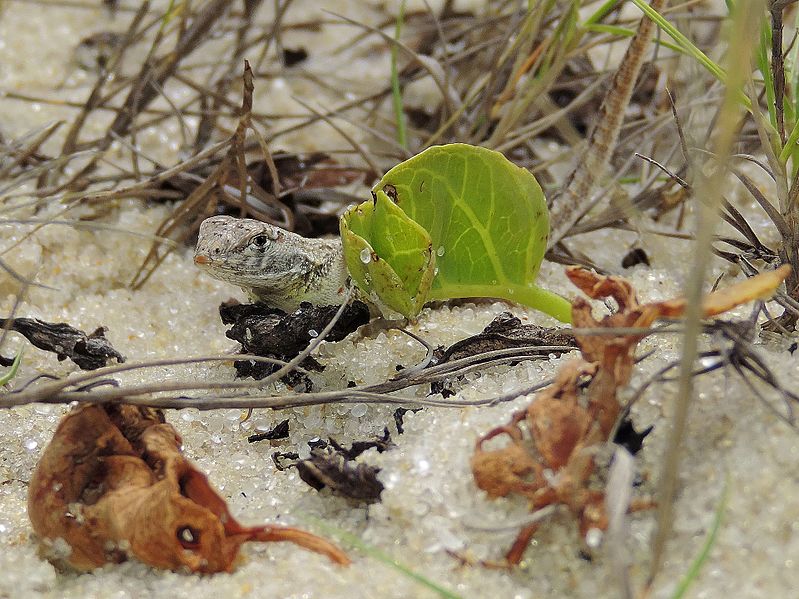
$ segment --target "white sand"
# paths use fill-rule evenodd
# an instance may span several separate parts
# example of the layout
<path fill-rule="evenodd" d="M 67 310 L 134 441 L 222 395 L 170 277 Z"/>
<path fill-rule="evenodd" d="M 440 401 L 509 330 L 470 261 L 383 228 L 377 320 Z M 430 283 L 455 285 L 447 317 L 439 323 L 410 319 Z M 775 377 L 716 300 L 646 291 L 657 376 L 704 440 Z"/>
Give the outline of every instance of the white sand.
<path fill-rule="evenodd" d="M 497 558 L 507 548 L 528 511 L 521 499 L 490 501 L 474 486 L 468 464 L 475 438 L 530 401 L 524 398 L 495 408 L 429 409 L 405 416 L 405 434 L 395 434 L 391 407 L 343 405 L 257 413 L 243 424 L 238 410 L 169 412 L 168 417 L 184 437 L 186 453 L 204 469 L 243 523 L 286 522 L 314 529 L 313 517 L 352 533 L 455 594 L 466 597 L 616 597 L 619 593 L 608 558 L 601 548 L 591 563 L 578 558 L 580 544 L 573 519 L 562 515 L 543 526 L 518 569 L 508 573 L 460 566 L 445 550 L 463 550 L 477 558 Z M 689 597 L 789 597 L 799 589 L 799 436 L 758 402 L 732 374 L 701 377 L 697 400 L 692 406 L 674 534 L 653 596 L 668 597 L 701 547 L 727 478 L 731 495 L 718 540 Z M 412 579 L 352 549 L 355 564 L 345 569 L 291 545 L 249 545 L 243 563 L 234 574 L 202 577 L 154 570 L 137 563 L 109 566 L 88 575 L 62 575 L 38 557 L 25 511 L 26 481 L 65 408 L 33 405 L 0 412 L 0 597 L 117 597 L 256 597 L 395 598 L 436 596 Z M 58 290 L 32 289 L 19 315 L 67 322 L 88 331 L 104 324 L 111 342 L 130 360 L 217 353 L 231 349 L 216 311 L 220 302 L 241 292 L 205 277 L 192 266 L 188 250 L 171 255 L 141 292 L 126 287 L 148 248 L 146 240 L 119 233 L 48 226 L 1 258 Z M 0 88 L 51 97 L 84 100 L 92 79 L 74 73 L 65 90 L 53 88 L 70 74 L 69 51 L 85 34 L 108 27 L 102 10 L 26 6 L 22 1 L 0 4 Z M 275 451 L 307 451 L 307 439 L 331 436 L 345 444 L 377 434 L 388 424 L 397 448 L 384 454 L 368 451 L 359 459 L 382 468 L 380 478 L 386 486 L 381 503 L 365 508 L 307 487 L 293 470 L 278 472 L 269 456 Z M 348 381 L 377 381 L 421 358 L 423 352 L 405 336 L 393 334 L 323 346 L 320 359 L 330 363 L 322 380 L 327 389 L 341 388 Z M 307 44 L 312 51 L 306 69 L 327 74 L 337 69 L 343 85 L 357 94 L 388 78 L 386 53 L 374 57 L 357 50 L 330 59 L 322 56 L 342 40 L 341 27 L 334 34 L 299 34 L 284 43 Z M 645 238 L 645 247 L 657 258 L 651 269 L 638 267 L 628 273 L 644 300 L 676 296 L 691 258 L 690 245 Z M 653 491 L 674 398 L 674 386 L 658 386 L 633 410 L 637 428 L 656 425 L 636 463 L 645 482 L 639 494 Z M 425 310 L 414 330 L 434 344 L 448 344 L 481 330 L 506 304 Z M 476 399 L 519 388 L 552 375 L 562 359 L 489 369 L 463 381 L 460 398 Z M 61 107 L 0 100 L 0 127 L 7 139 L 47 122 L 75 114 Z M 129 201 L 115 205 L 101 223 L 150 234 L 168 210 Z M 255 96 L 262 111 L 300 110 L 290 98 L 317 89 L 305 80 L 259 81 Z M 652 512 L 634 516 L 629 544 L 634 578 L 639 582 L 647 571 Z M 231 380 L 231 365 L 151 370 L 143 380 Z M 41 373 L 68 373 L 75 367 L 29 347 L 15 385 Z M 321 124 L 310 132 L 281 139 L 283 149 L 309 150 L 342 147 L 342 140 Z M 790 389 L 799 381 L 798 361 L 782 346 L 762 348 L 761 354 Z M 637 371 L 637 383 L 680 354 L 676 338 L 652 338 L 643 345 L 659 351 Z M 585 239 L 585 250 L 600 263 L 615 266 L 620 255 L 618 232 Z M 277 447 L 247 443 L 246 436 L 286 418 L 290 420 L 291 436 Z M 178 149 L 176 130 L 155 131 L 139 140 L 147 152 L 169 155 Z M 359 2 L 334 2 L 333 10 L 374 24 L 380 12 Z M 544 264 L 540 282 L 552 290 L 573 296 L 558 267 Z M 11 277 L 0 271 L 0 314 L 8 315 L 17 287 Z M 20 240 L 30 227 L 2 227 L 0 252 Z M 529 322 L 549 322 L 538 314 L 514 306 L 513 311 Z M 310 18 L 299 1 L 289 13 L 290 21 Z M 2 354 L 9 355 L 25 342 L 15 335 Z M 313 91 L 316 106 L 334 101 Z M 56 216 L 55 205 L 37 216 Z"/>

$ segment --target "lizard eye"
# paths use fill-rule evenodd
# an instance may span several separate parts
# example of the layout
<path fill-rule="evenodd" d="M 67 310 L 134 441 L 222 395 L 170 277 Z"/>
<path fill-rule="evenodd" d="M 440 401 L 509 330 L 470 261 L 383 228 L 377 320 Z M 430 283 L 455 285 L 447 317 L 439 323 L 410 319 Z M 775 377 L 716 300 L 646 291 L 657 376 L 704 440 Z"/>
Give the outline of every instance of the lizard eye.
<path fill-rule="evenodd" d="M 252 244 L 259 248 L 264 248 L 268 244 L 269 238 L 264 234 L 260 234 L 252 238 Z"/>

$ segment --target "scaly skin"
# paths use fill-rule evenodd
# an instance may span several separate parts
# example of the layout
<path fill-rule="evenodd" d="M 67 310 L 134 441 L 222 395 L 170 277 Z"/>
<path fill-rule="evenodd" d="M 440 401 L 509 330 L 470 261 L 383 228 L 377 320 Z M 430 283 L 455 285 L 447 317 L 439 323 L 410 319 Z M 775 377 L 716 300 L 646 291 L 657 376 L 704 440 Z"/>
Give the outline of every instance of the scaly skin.
<path fill-rule="evenodd" d="M 213 277 L 240 286 L 251 299 L 288 312 L 295 311 L 303 300 L 316 305 L 339 305 L 343 302 L 349 277 L 345 264 L 340 240 L 309 239 L 260 221 L 221 216 L 207 218 L 201 225 L 193 262 Z"/>

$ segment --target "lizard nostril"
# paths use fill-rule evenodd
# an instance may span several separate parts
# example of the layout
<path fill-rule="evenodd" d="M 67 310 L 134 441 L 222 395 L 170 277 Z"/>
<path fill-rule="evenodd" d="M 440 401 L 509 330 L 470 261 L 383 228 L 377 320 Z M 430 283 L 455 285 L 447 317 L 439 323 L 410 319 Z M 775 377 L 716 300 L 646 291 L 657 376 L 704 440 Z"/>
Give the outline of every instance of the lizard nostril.
<path fill-rule="evenodd" d="M 210 262 L 208 257 L 200 254 L 201 255 L 195 255 L 194 259 L 194 263 L 197 264 L 207 264 Z"/>

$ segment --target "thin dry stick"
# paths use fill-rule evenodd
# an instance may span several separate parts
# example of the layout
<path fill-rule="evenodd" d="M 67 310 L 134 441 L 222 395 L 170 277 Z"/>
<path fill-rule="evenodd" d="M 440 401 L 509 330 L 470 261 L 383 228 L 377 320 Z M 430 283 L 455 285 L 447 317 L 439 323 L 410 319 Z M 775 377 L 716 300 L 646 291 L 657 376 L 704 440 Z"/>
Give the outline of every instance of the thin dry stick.
<path fill-rule="evenodd" d="M 590 207 L 590 197 L 597 181 L 603 178 L 616 147 L 625 113 L 644 60 L 645 52 L 651 40 L 655 27 L 654 23 L 644 15 L 613 78 L 611 87 L 600 108 L 597 124 L 592 133 L 587 147 L 578 164 L 563 186 L 561 191 L 553 201 L 551 211 L 552 225 L 548 242 L 548 249 L 563 239 L 572 227 Z M 652 0 L 649 7 L 660 13 L 668 0 Z"/>
<path fill-rule="evenodd" d="M 190 54 L 208 38 L 208 34 L 216 22 L 228 9 L 228 0 L 211 0 L 197 9 L 189 27 L 181 33 L 174 49 L 161 57 L 144 63 L 130 91 L 116 117 L 109 127 L 104 137 L 97 142 L 98 150 L 105 151 L 111 144 L 115 135 L 124 136 L 130 131 L 138 114 L 158 96 L 158 91 L 174 73 L 183 59 Z M 70 182 L 78 180 L 93 169 L 99 159 L 96 155 L 92 160 L 73 176 Z"/>
<path fill-rule="evenodd" d="M 663 563 L 666 542 L 672 531 L 674 502 L 681 449 L 684 437 L 689 405 L 693 390 L 693 366 L 698 354 L 697 339 L 701 330 L 703 282 L 712 254 L 712 243 L 715 226 L 718 221 L 723 189 L 732 148 L 738 129 L 742 108 L 738 100 L 748 75 L 751 62 L 751 52 L 758 34 L 763 3 L 752 1 L 737 4 L 737 12 L 730 35 L 732 41 L 728 58 L 728 80 L 718 120 L 718 132 L 714 142 L 715 166 L 710 176 L 700 178 L 696 185 L 697 193 L 705 201 L 696 203 L 698 214 L 693 266 L 686 288 L 685 296 L 687 301 L 678 393 L 667 448 L 659 478 L 657 528 L 652 544 L 652 560 L 647 582 L 649 588 Z"/>

